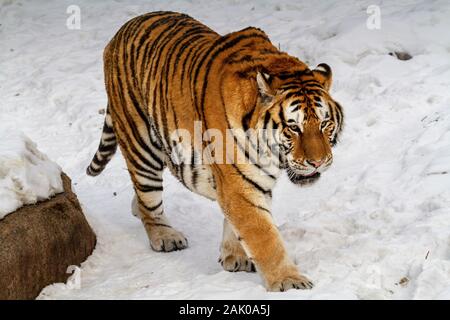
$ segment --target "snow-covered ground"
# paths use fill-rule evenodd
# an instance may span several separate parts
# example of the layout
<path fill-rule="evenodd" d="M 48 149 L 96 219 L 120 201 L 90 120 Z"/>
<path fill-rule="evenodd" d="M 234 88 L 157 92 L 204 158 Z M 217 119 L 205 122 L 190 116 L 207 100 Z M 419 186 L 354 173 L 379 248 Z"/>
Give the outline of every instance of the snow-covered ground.
<path fill-rule="evenodd" d="M 81 286 L 57 284 L 48 287 L 40 294 L 40 299 L 126 298 L 165 299 L 217 298 L 276 299 L 373 299 L 450 298 L 450 3 L 446 1 L 256 1 L 219 0 L 189 1 L 86 1 L 7 1 L 0 3 L 0 126 L 7 128 L 20 128 L 72 177 L 74 186 L 89 221 L 98 235 L 97 249 L 80 269 Z M 174 225 L 188 236 L 190 246 L 187 250 L 164 254 L 151 251 L 142 223 L 131 215 L 132 187 L 121 156 L 117 155 L 102 175 L 94 179 L 84 175 L 85 169 L 98 145 L 103 117 L 98 111 L 105 107 L 106 97 L 103 85 L 102 50 L 120 26 L 131 17 L 154 10 L 173 10 L 188 13 L 223 34 L 251 25 L 262 28 L 280 48 L 312 65 L 325 62 L 332 66 L 334 73 L 333 95 L 345 107 L 346 125 L 340 141 L 334 152 L 335 162 L 318 183 L 308 188 L 293 186 L 284 175 L 274 193 L 274 215 L 290 252 L 298 265 L 316 284 L 314 290 L 267 294 L 257 274 L 224 272 L 217 262 L 221 232 L 222 215 L 217 204 L 189 192 L 167 173 L 165 183 L 165 208 Z M 67 6 L 77 4 L 81 10 L 81 30 L 71 30 L 66 27 Z M 368 29 L 368 5 L 380 5 L 381 29 Z M 414 58 L 402 62 L 388 52 L 408 52 Z"/>
<path fill-rule="evenodd" d="M 63 191 L 61 175 L 61 168 L 56 164 L 50 160 L 36 148 L 36 146 L 30 139 L 19 132 L 12 130 L 7 130 L 0 128 L 0 220 L 6 215 L 27 204 L 32 204 L 47 199 L 55 194 Z"/>

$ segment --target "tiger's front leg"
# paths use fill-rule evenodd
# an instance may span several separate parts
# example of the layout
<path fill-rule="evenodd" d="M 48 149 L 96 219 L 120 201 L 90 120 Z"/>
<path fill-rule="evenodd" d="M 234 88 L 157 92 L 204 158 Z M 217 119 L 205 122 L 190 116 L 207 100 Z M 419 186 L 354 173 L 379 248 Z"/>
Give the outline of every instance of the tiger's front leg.
<path fill-rule="evenodd" d="M 219 262 L 226 271 L 234 272 L 241 271 L 254 272 L 256 271 L 254 263 L 250 259 L 247 255 L 239 240 L 232 229 L 232 228 L 227 219 L 224 219 L 223 232 L 223 237 L 221 245 L 220 252 Z"/>
<path fill-rule="evenodd" d="M 256 269 L 260 272 L 264 280 L 269 291 L 283 291 L 294 288 L 297 289 L 309 289 L 313 287 L 312 282 L 307 278 L 299 273 L 296 266 L 289 257 L 285 249 L 279 232 L 273 221 L 270 211 L 270 202 L 267 198 L 260 195 L 250 187 L 246 187 L 246 181 L 237 181 L 238 177 L 229 175 L 226 183 L 224 179 L 218 187 L 218 200 L 227 219 L 230 223 L 236 235 L 250 260 L 256 265 Z"/>

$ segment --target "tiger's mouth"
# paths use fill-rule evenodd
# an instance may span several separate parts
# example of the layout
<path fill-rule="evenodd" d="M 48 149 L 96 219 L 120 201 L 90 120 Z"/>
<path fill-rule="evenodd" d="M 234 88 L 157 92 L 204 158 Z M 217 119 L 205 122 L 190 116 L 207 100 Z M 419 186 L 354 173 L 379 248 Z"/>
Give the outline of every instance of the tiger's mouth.
<path fill-rule="evenodd" d="M 292 169 L 289 167 L 287 167 L 287 173 L 289 178 L 292 183 L 299 185 L 304 186 L 312 184 L 318 180 L 320 176 L 320 172 L 315 172 L 311 174 L 307 175 L 303 175 L 296 172 Z"/>

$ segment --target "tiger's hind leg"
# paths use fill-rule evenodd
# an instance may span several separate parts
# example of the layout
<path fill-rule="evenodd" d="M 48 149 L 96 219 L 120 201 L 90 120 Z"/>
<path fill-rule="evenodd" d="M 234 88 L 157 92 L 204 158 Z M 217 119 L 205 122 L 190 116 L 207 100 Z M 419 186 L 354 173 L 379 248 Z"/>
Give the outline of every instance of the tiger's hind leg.
<path fill-rule="evenodd" d="M 167 252 L 184 249 L 188 244 L 187 240 L 183 234 L 172 227 L 164 213 L 164 208 L 162 199 L 163 185 L 163 181 L 162 177 L 164 166 L 162 160 L 159 160 L 161 167 L 159 168 L 154 164 L 149 161 L 146 165 L 153 166 L 142 171 L 143 167 L 131 171 L 134 187 L 136 192 L 132 202 L 132 213 L 136 216 L 140 218 L 144 226 L 148 236 L 151 248 L 155 251 L 162 252 Z M 145 157 L 153 158 L 161 156 L 160 151 L 155 145 L 150 144 L 149 148 L 150 152 Z M 128 165 L 133 167 L 133 164 Z"/>
<path fill-rule="evenodd" d="M 186 248 L 188 244 L 187 240 L 183 234 L 172 227 L 164 213 L 162 198 L 162 179 L 161 182 L 161 187 L 156 187 L 153 183 L 150 188 L 154 190 L 145 192 L 138 189 L 132 201 L 132 211 L 134 215 L 140 218 L 146 230 L 150 243 L 151 248 L 155 251 L 169 252 Z M 155 190 L 161 188 L 161 191 Z"/>
<path fill-rule="evenodd" d="M 128 108 L 124 114 L 119 107 L 113 109 L 120 111 L 115 113 L 116 120 L 114 129 L 118 138 L 122 153 L 126 161 L 128 170 L 135 190 L 135 196 L 132 203 L 132 210 L 133 214 L 140 218 L 146 230 L 150 243 L 151 248 L 155 251 L 169 252 L 186 248 L 188 244 L 184 235 L 172 227 L 164 213 L 162 197 L 163 185 L 162 175 L 164 168 L 164 155 L 161 144 L 157 139 L 145 118 L 136 111 L 138 107 L 133 108 Z"/>
<path fill-rule="evenodd" d="M 254 272 L 256 271 L 254 263 L 250 259 L 245 252 L 239 240 L 236 236 L 230 225 L 226 219 L 224 219 L 223 232 L 223 239 L 221 244 L 219 262 L 226 271 L 234 272 L 241 271 Z"/>

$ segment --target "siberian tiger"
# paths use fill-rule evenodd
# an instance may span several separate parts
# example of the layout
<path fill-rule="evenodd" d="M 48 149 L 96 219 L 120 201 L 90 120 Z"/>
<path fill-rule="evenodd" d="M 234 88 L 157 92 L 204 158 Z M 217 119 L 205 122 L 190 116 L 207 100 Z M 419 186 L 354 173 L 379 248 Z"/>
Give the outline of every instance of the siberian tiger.
<path fill-rule="evenodd" d="M 105 167 L 120 144 L 135 190 L 131 211 L 143 221 L 152 250 L 165 252 L 187 248 L 188 243 L 184 235 L 172 227 L 164 214 L 162 199 L 163 184 L 162 175 L 165 166 L 185 186 L 192 191 L 217 201 L 224 214 L 223 238 L 219 261 L 226 271 L 259 271 L 269 291 L 312 288 L 312 282 L 302 275 L 288 255 L 271 215 L 272 188 L 284 168 L 291 182 L 299 185 L 315 182 L 332 161 L 331 147 L 335 144 L 343 122 L 343 109 L 329 94 L 332 77 L 331 68 L 323 63 L 313 70 L 296 58 L 278 50 L 262 30 L 251 27 L 222 36 L 187 15 L 173 12 L 153 12 L 136 17 L 123 25 L 104 50 L 104 68 L 108 105 L 99 147 L 87 171 L 90 176 L 98 175 Z M 195 125 L 201 124 L 200 147 L 205 147 L 213 138 L 206 132 L 212 129 L 224 134 L 229 129 L 241 129 L 232 132 L 233 149 L 225 151 L 225 143 L 220 157 L 206 163 L 192 142 L 183 144 L 173 133 L 179 128 L 193 136 L 197 135 Z M 227 160 L 240 152 L 248 161 L 260 146 L 245 141 L 249 129 L 269 129 L 279 148 L 278 153 L 269 148 L 265 155 L 270 161 L 266 166 L 256 161 L 239 162 Z M 183 161 L 174 161 L 181 145 L 185 156 Z"/>

